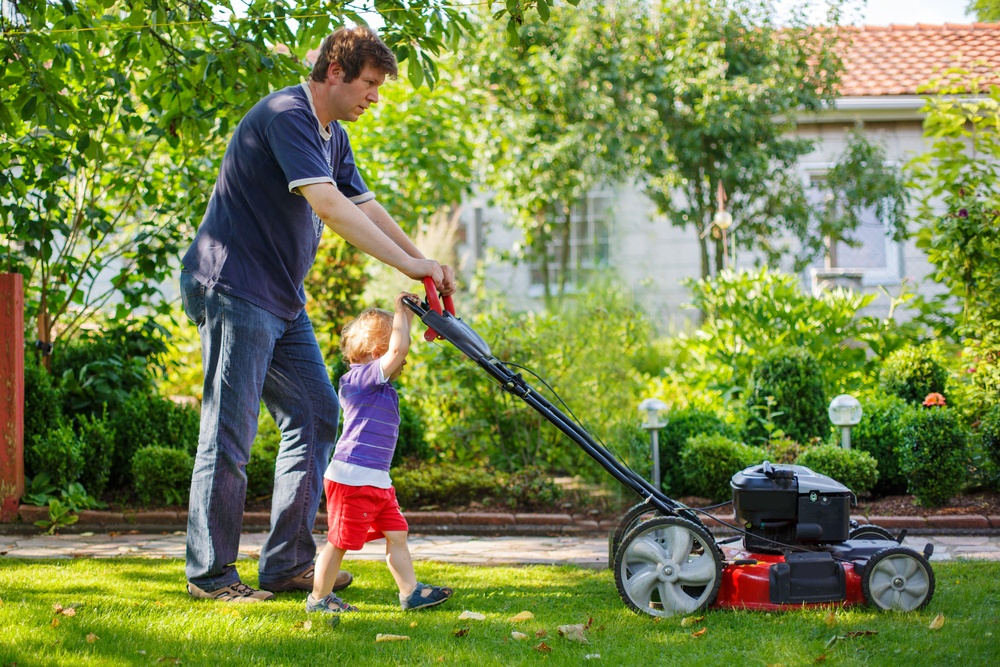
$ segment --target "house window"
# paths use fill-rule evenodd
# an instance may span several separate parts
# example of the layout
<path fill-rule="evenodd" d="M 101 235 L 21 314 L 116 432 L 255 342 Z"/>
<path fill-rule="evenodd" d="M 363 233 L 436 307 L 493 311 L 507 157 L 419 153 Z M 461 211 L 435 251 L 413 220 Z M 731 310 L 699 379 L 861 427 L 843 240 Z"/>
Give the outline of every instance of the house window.
<path fill-rule="evenodd" d="M 564 215 L 554 219 L 552 237 L 546 246 L 547 263 L 533 261 L 530 268 L 531 284 L 529 291 L 530 296 L 541 296 L 544 292 L 546 273 L 551 292 L 558 293 L 564 260 L 566 265 L 566 291 L 572 293 L 589 280 L 595 272 L 610 266 L 610 210 L 612 199 L 610 192 L 593 192 L 576 202 L 571 208 L 568 222 L 569 226 L 568 235 L 565 227 L 567 221 Z"/>
<path fill-rule="evenodd" d="M 892 232 L 883 221 L 878 220 L 874 206 L 860 212 L 858 227 L 846 234 L 851 243 L 844 240 L 827 239 L 825 257 L 817 260 L 809 269 L 812 280 L 814 291 L 824 282 L 850 285 L 858 287 L 899 284 L 901 279 L 900 243 L 892 238 Z M 827 205 L 829 193 L 825 186 L 825 171 L 807 173 L 809 198 L 819 212 Z"/>

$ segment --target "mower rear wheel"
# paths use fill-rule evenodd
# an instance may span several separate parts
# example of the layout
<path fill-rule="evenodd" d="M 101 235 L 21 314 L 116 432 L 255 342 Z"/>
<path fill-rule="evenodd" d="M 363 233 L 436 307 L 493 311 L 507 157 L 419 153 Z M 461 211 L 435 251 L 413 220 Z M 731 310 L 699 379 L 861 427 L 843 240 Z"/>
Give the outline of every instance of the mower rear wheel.
<path fill-rule="evenodd" d="M 920 609 L 927 605 L 933 594 L 935 587 L 935 579 L 930 564 L 924 556 L 914 550 L 904 547 L 894 546 L 885 548 L 875 553 L 866 563 L 862 573 L 862 592 L 866 603 L 883 611 L 893 610 L 907 612 Z"/>
<path fill-rule="evenodd" d="M 624 537 L 636 526 L 643 521 L 653 517 L 659 515 L 658 510 L 648 502 L 640 502 L 629 509 L 619 522 L 616 528 L 609 538 L 609 567 L 614 567 L 615 555 Z"/>
<path fill-rule="evenodd" d="M 703 609 L 715 601 L 722 579 L 723 560 L 719 548 L 706 530 L 687 520 L 677 517 L 658 516 L 638 524 L 624 537 L 616 553 L 614 564 L 615 580 L 620 596 L 629 608 L 636 612 L 661 617 L 689 614 Z"/>
<path fill-rule="evenodd" d="M 862 525 L 850 531 L 849 535 L 849 539 L 874 540 L 878 541 L 883 540 L 888 540 L 893 542 L 897 542 L 896 538 L 885 528 L 872 524 L 870 525 Z"/>

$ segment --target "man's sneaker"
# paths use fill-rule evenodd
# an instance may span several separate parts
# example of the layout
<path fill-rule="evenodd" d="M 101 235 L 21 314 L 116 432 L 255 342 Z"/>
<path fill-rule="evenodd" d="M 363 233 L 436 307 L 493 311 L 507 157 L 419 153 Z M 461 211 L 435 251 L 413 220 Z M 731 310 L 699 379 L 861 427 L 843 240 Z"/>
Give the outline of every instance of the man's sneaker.
<path fill-rule="evenodd" d="M 273 593 L 267 591 L 257 590 L 241 582 L 236 582 L 235 584 L 209 592 L 203 590 L 191 583 L 187 583 L 187 591 L 191 597 L 199 599 L 213 599 L 234 602 L 256 602 L 269 600 L 274 597 Z"/>
<path fill-rule="evenodd" d="M 260 583 L 263 589 L 276 593 L 292 591 L 312 591 L 315 573 L 314 566 L 310 566 L 307 570 L 296 576 L 271 584 Z M 332 590 L 336 592 L 348 587 L 353 582 L 353 575 L 346 571 L 340 570 Z"/>

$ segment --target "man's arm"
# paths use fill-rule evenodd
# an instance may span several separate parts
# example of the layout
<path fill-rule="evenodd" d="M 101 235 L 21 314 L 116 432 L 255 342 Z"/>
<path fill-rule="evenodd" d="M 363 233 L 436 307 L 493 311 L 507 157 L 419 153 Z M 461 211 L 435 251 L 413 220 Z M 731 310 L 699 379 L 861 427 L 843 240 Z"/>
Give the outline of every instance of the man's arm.
<path fill-rule="evenodd" d="M 389 227 L 395 227 L 405 241 L 405 247 L 394 235 L 390 236 L 359 207 L 350 201 L 332 183 L 317 183 L 300 187 L 299 191 L 307 199 L 313 210 L 330 229 L 363 252 L 395 268 L 412 279 L 418 280 L 430 275 L 439 289 L 443 286 L 445 275 L 441 266 L 434 260 L 425 259 L 394 222 Z M 415 254 L 410 252 L 409 248 L 415 250 Z"/>
<path fill-rule="evenodd" d="M 423 254 L 401 228 L 391 215 L 384 208 L 380 203 L 373 199 L 356 206 L 384 233 L 412 257 L 423 258 Z M 438 286 L 444 296 L 453 294 L 457 288 L 454 273 L 450 266 L 441 265 L 444 275 L 443 283 Z"/>

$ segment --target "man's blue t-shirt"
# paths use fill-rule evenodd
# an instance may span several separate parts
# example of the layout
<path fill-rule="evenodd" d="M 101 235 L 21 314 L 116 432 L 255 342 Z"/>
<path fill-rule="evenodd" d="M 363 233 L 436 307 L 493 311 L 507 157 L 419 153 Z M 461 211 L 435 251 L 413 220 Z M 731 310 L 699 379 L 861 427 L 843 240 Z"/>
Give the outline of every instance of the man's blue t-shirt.
<path fill-rule="evenodd" d="M 314 111 L 307 83 L 278 90 L 259 101 L 239 123 L 228 145 L 207 210 L 193 242 L 181 263 L 201 284 L 249 301 L 283 319 L 294 320 L 305 305 L 303 282 L 314 261 L 324 224 L 297 190 L 300 186 L 325 182 L 332 183 L 355 204 L 375 198 L 359 175 L 346 131 L 335 121 L 323 129 Z"/>

